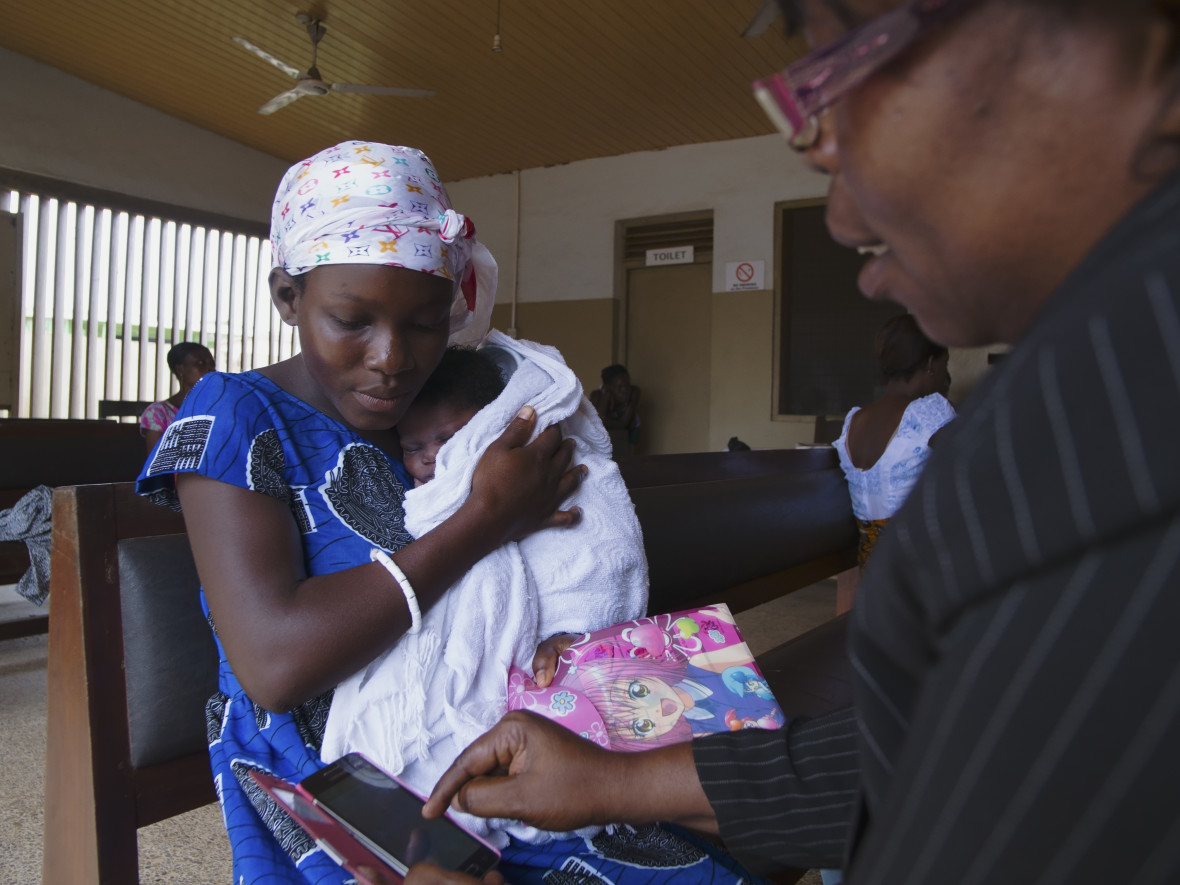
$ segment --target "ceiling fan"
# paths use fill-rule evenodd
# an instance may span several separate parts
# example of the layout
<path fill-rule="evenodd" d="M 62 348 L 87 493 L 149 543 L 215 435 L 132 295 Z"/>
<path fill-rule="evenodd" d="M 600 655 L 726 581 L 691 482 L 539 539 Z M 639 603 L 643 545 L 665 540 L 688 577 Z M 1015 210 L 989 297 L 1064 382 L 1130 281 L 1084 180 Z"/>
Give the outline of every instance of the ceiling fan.
<path fill-rule="evenodd" d="M 330 83 L 324 81 L 316 65 L 318 44 L 326 34 L 326 28 L 321 22 L 305 13 L 297 13 L 296 18 L 305 26 L 312 43 L 312 53 L 311 64 L 307 71 L 303 72 L 241 37 L 233 37 L 233 42 L 296 79 L 295 86 L 271 99 L 259 109 L 258 113 L 266 115 L 272 114 L 303 96 L 323 96 L 330 92 L 360 93 L 406 97 L 432 97 L 435 93 L 429 90 L 343 83 Z"/>

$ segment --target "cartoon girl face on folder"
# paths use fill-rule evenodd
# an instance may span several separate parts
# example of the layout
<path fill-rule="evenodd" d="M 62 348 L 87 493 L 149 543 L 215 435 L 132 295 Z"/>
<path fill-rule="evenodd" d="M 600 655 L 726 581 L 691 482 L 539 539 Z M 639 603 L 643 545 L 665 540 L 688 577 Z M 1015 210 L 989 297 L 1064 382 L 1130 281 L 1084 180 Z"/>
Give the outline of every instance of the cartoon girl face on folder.
<path fill-rule="evenodd" d="M 693 726 L 684 713 L 695 705 L 695 699 L 683 686 L 687 665 L 684 661 L 654 661 L 650 659 L 612 659 L 596 661 L 592 666 L 583 666 L 561 681 L 563 685 L 579 691 L 593 704 L 604 720 L 613 750 L 640 750 L 691 739 Z"/>
<path fill-rule="evenodd" d="M 602 717 L 612 749 L 624 751 L 643 750 L 691 739 L 692 735 L 729 731 L 738 720 L 760 727 L 775 728 L 782 724 L 782 715 L 772 697 L 757 690 L 749 691 L 743 673 L 719 673 L 697 667 L 683 660 L 663 660 L 608 659 L 581 667 L 561 681 L 562 685 L 579 692 L 591 702 Z"/>

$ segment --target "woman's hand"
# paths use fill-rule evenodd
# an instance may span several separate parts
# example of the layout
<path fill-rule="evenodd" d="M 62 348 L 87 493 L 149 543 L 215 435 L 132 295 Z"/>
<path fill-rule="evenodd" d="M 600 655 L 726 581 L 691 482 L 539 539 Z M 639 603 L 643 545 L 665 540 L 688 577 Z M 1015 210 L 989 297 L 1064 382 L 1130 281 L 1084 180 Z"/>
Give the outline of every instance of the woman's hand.
<path fill-rule="evenodd" d="M 540 688 L 545 688 L 550 685 L 554 676 L 558 658 L 581 634 L 562 633 L 551 637 L 543 641 L 538 647 L 532 663 L 534 680 Z"/>
<path fill-rule="evenodd" d="M 490 444 L 474 470 L 471 494 L 465 507 L 477 508 L 486 523 L 498 536 L 500 543 L 517 540 L 539 529 L 573 526 L 580 517 L 579 509 L 560 510 L 560 504 L 575 492 L 587 469 L 580 465 L 571 466 L 575 445 L 573 440 L 563 440 L 557 426 L 549 427 L 530 443 L 529 439 L 536 423 L 536 412 L 526 405 L 496 441 Z"/>

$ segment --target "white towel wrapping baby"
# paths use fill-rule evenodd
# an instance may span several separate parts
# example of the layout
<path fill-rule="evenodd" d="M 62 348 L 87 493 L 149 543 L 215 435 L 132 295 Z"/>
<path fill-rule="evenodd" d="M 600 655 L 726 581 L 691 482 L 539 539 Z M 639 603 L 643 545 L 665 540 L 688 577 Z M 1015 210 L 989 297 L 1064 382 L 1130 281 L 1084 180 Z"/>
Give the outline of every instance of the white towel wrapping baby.
<path fill-rule="evenodd" d="M 406 529 L 417 538 L 453 514 L 469 494 L 472 474 L 480 455 L 526 403 L 537 411 L 537 432 L 558 423 L 564 437 L 576 440 L 575 462 L 585 464 L 590 472 L 565 506 L 580 506 L 582 519 L 574 528 L 542 530 L 496 551 L 475 565 L 423 618 L 421 633 L 404 636 L 392 649 L 337 687 L 331 704 L 321 756 L 327 763 L 352 750 L 361 752 L 423 794 L 428 792 L 462 749 L 496 723 L 506 710 L 508 668 L 512 663 L 530 672 L 538 642 L 557 633 L 590 631 L 642 615 L 647 603 L 648 575 L 640 528 L 628 493 L 611 455 L 610 439 L 577 380 L 555 348 L 512 339 L 493 330 L 487 343 L 511 353 L 519 364 L 501 395 L 452 437 L 437 454 L 435 479 L 406 493 Z M 548 837 L 521 824 L 460 815 L 465 825 L 503 847 L 505 830 L 532 842 Z"/>

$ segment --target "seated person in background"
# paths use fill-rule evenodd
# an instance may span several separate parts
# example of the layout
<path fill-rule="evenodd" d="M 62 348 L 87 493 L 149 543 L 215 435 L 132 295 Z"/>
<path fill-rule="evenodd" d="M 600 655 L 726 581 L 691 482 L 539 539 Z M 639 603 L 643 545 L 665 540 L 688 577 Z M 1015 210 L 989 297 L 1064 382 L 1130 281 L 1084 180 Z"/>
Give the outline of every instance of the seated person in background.
<path fill-rule="evenodd" d="M 180 390 L 170 397 L 153 403 L 144 410 L 139 421 L 140 430 L 145 439 L 148 453 L 153 449 L 165 430 L 175 417 L 180 406 L 191 389 L 205 374 L 214 370 L 214 358 L 208 348 L 196 342 L 186 342 L 175 344 L 167 353 L 166 360 L 170 370 L 180 383 Z"/>
<path fill-rule="evenodd" d="M 492 402 L 504 390 L 505 382 L 497 366 L 485 355 L 476 350 L 452 346 L 445 352 L 441 361 L 397 426 L 405 465 L 417 488 L 434 478 L 436 457 L 440 448 L 482 408 Z"/>
<path fill-rule="evenodd" d="M 590 392 L 589 396 L 610 436 L 615 460 L 631 454 L 631 448 L 637 442 L 640 420 L 637 411 L 641 388 L 632 384 L 626 366 L 614 363 L 601 371 L 602 386 Z"/>
<path fill-rule="evenodd" d="M 834 442 L 849 488 L 853 509 L 860 531 L 858 562 L 863 567 L 883 527 L 908 496 L 927 461 L 934 435 L 956 416 L 954 408 L 946 398 L 950 383 L 947 349 L 928 340 L 912 314 L 903 314 L 888 321 L 878 332 L 875 343 L 878 371 L 887 383 L 882 397 L 864 408 L 853 408 L 846 417 L 841 436 Z"/>

